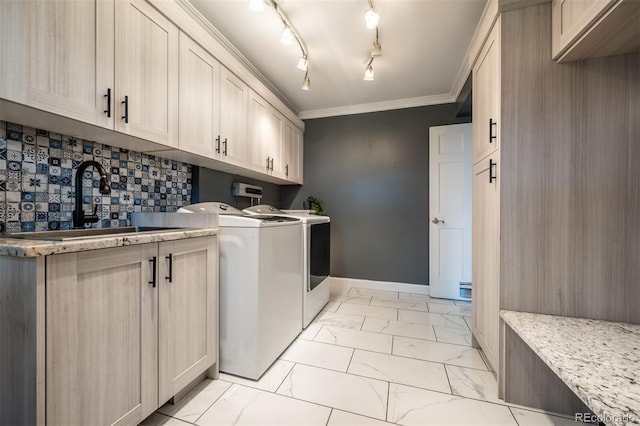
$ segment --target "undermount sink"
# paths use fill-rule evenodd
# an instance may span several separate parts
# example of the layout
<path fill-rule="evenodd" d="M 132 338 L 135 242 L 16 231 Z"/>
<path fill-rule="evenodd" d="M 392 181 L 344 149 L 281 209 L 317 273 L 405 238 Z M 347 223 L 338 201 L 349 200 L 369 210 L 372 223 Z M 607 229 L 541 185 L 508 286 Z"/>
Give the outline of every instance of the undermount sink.
<path fill-rule="evenodd" d="M 123 234 L 135 234 L 143 232 L 150 233 L 166 232 L 175 230 L 181 228 L 149 227 L 116 227 L 112 228 L 94 228 L 80 229 L 62 230 L 42 231 L 28 232 L 8 233 L 0 234 L 1 238 L 11 238 L 35 240 L 64 241 L 116 236 Z"/>

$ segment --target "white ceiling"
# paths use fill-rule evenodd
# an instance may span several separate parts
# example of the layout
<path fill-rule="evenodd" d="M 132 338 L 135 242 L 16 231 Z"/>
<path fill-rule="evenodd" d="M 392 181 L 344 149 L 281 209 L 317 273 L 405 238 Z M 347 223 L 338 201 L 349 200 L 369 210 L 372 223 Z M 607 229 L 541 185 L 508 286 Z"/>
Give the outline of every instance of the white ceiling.
<path fill-rule="evenodd" d="M 301 53 L 298 45 L 284 46 L 279 41 L 283 25 L 275 11 L 269 8 L 260 14 L 248 10 L 248 0 L 190 0 L 191 4 L 279 90 L 281 96 L 303 118 L 310 118 L 450 102 L 454 100 L 468 74 L 466 56 L 468 47 L 487 0 L 372 0 L 380 16 L 379 32 L 383 55 L 373 61 L 375 81 L 363 81 L 363 74 L 376 31 L 368 29 L 364 23 L 364 13 L 368 7 L 367 0 L 279 0 L 279 4 L 308 47 L 311 91 L 300 90 L 305 73 L 295 68 Z"/>

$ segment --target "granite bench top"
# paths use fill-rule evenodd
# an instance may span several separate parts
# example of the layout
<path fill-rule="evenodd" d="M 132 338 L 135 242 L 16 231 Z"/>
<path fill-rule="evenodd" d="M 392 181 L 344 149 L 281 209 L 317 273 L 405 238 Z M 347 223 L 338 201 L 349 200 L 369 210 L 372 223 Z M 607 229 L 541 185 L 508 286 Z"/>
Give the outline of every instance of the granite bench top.
<path fill-rule="evenodd" d="M 541 359 L 598 417 L 602 423 L 615 425 L 640 424 L 640 325 L 570 317 L 509 311 L 502 310 L 501 316 L 507 324 Z"/>
<path fill-rule="evenodd" d="M 61 241 L 0 238 L 0 256 L 32 257 L 99 249 L 176 240 L 188 238 L 193 238 L 216 235 L 219 233 L 218 229 L 186 229 L 165 230 L 157 232 L 150 231 L 135 233 L 105 235 L 79 239 Z"/>

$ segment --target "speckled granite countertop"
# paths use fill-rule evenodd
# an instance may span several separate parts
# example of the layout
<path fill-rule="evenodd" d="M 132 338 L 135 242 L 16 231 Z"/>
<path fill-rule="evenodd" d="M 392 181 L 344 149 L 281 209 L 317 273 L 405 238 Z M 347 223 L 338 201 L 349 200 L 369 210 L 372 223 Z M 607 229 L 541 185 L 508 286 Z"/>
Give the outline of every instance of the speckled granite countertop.
<path fill-rule="evenodd" d="M 38 240 L 0 238 L 0 256 L 7 256 L 30 257 L 108 248 L 141 244 L 209 236 L 218 234 L 218 229 L 186 229 L 179 229 L 156 231 L 149 231 L 133 233 L 97 236 L 86 238 L 62 241 Z"/>
<path fill-rule="evenodd" d="M 501 316 L 505 321 L 523 340 L 569 387 L 604 423 L 616 425 L 640 424 L 640 325 L 578 318 L 509 311 L 501 311 Z"/>

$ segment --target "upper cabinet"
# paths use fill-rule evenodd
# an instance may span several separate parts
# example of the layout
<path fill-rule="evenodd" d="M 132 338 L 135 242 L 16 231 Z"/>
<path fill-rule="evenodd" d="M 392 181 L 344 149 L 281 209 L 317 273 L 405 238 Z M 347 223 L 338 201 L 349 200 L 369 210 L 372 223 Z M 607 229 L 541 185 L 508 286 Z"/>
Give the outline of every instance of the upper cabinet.
<path fill-rule="evenodd" d="M 499 149 L 499 136 L 498 138 L 500 115 L 499 91 L 500 83 L 500 22 L 498 21 L 494 26 L 481 50 L 479 55 L 472 69 L 474 94 L 473 99 L 473 160 L 474 164 Z"/>
<path fill-rule="evenodd" d="M 247 145 L 248 103 L 249 89 L 246 84 L 227 69 L 223 68 L 221 74 L 221 96 L 220 101 L 221 105 L 220 118 L 220 145 L 218 148 L 220 159 L 226 163 L 239 166 L 246 166 L 248 162 L 247 157 Z"/>
<path fill-rule="evenodd" d="M 115 130 L 167 146 L 175 146 L 177 139 L 178 29 L 146 2 L 141 0 L 119 1 L 74 2 L 66 0 L 8 2 L 9 11 L 2 16 L 3 33 L 12 37 L 3 37 L 2 46 L 11 59 L 11 64 L 2 65 L 3 81 L 0 85 L 0 97 L 73 119 Z"/>
<path fill-rule="evenodd" d="M 116 2 L 115 77 L 115 92 L 116 130 L 168 146 L 177 146 L 178 134 L 178 116 L 177 112 L 178 98 L 178 29 L 148 3 L 142 0 L 119 1 Z"/>
<path fill-rule="evenodd" d="M 302 172 L 303 162 L 303 135 L 301 130 L 287 119 L 285 122 L 285 130 L 283 150 L 284 168 L 284 172 L 285 178 L 293 183 L 302 184 L 303 182 Z"/>
<path fill-rule="evenodd" d="M 182 32 L 180 36 L 179 83 L 179 149 L 207 157 L 213 157 L 220 152 L 220 78 L 221 65 L 207 52 Z"/>
<path fill-rule="evenodd" d="M 640 51 L 640 2 L 636 0 L 553 0 L 552 7 L 552 51 L 553 59 L 562 62 L 597 57 L 607 56 Z"/>
<path fill-rule="evenodd" d="M 0 40 L 0 51 L 4 54 L 0 64 L 0 120 L 14 121 L 143 152 L 162 152 L 163 157 L 282 184 L 302 182 L 302 131 L 304 124 L 283 102 L 216 38 L 214 30 L 191 15 L 186 2 L 175 0 L 103 0 L 78 2 L 74 0 L 4 1 L 0 20 L 3 36 Z M 285 121 L 292 125 L 286 132 Z"/>
<path fill-rule="evenodd" d="M 89 123 L 105 127 L 114 126 L 107 93 L 114 88 L 114 1 L 82 2 L 73 2 L 58 0 L 33 2 L 21 1 L 3 2 L 0 23 L 3 33 L 0 43 L 3 59 L 0 63 L 0 97 Z"/>
<path fill-rule="evenodd" d="M 280 177 L 284 174 L 283 168 L 282 147 L 283 147 L 284 117 L 259 95 L 250 90 L 249 103 L 249 137 L 251 164 L 252 168 L 256 171 Z"/>
<path fill-rule="evenodd" d="M 236 166 L 244 166 L 247 162 L 247 117 L 248 87 L 240 80 L 219 63 L 216 59 L 184 33 L 180 33 L 179 114 L 179 149 L 188 152 Z"/>

